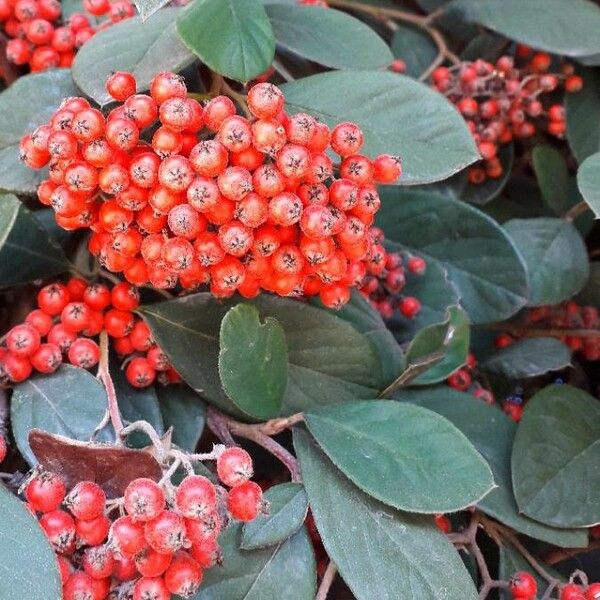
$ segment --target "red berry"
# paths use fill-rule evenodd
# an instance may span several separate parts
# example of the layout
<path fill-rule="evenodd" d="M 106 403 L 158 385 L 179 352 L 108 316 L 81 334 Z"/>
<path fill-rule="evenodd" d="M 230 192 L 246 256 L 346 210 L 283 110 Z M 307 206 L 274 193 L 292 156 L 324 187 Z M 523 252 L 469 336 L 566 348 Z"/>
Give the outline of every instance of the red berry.
<path fill-rule="evenodd" d="M 115 520 L 110 527 L 110 540 L 112 545 L 120 552 L 126 555 L 132 555 L 136 554 L 145 548 L 147 544 L 144 534 L 143 524 L 134 520 L 131 516 L 122 516 Z"/>
<path fill-rule="evenodd" d="M 510 590 L 515 599 L 530 600 L 536 597 L 537 591 L 537 584 L 535 578 L 527 572 L 523 571 L 519 571 L 513 575 L 510 581 Z"/>
<path fill-rule="evenodd" d="M 215 486 L 210 480 L 205 477 L 198 475 L 188 475 L 180 484 L 175 492 L 175 504 L 180 514 L 189 519 L 196 519 L 214 512 L 217 508 L 217 498 Z"/>
<path fill-rule="evenodd" d="M 161 554 L 150 548 L 146 548 L 135 555 L 134 559 L 136 564 L 137 569 L 143 577 L 160 577 L 166 570 L 170 564 L 172 559 L 173 554 Z"/>
<path fill-rule="evenodd" d="M 14 355 L 23 358 L 32 356 L 39 348 L 41 339 L 40 332 L 34 326 L 27 324 L 14 326 L 7 334 L 6 339 L 6 344 L 9 351 Z"/>
<path fill-rule="evenodd" d="M 88 338 L 79 337 L 73 342 L 68 351 L 68 358 L 70 363 L 74 365 L 85 369 L 89 369 L 98 364 L 100 357 L 100 349 L 97 343 Z"/>
<path fill-rule="evenodd" d="M 82 572 L 74 572 L 69 578 L 63 588 L 63 600 L 96 600 L 94 589 L 93 579 L 86 573 Z"/>
<path fill-rule="evenodd" d="M 146 522 L 144 529 L 145 538 L 151 548 L 158 552 L 165 554 L 172 554 L 181 548 L 184 544 L 186 533 L 184 522 L 182 517 L 172 511 L 164 510 L 155 518 Z"/>
<path fill-rule="evenodd" d="M 106 546 L 96 546 L 86 549 L 83 557 L 82 564 L 85 572 L 94 579 L 104 579 L 112 575 L 115 561 L 112 553 Z"/>
<path fill-rule="evenodd" d="M 404 317 L 412 318 L 420 312 L 421 308 L 421 304 L 418 299 L 413 297 L 408 296 L 401 299 L 399 303 L 398 308 Z"/>
<path fill-rule="evenodd" d="M 107 538 L 110 526 L 110 520 L 103 514 L 91 520 L 80 520 L 76 519 L 75 523 L 76 527 L 77 540 L 82 545 L 96 546 L 102 544 Z"/>
<path fill-rule="evenodd" d="M 229 487 L 233 487 L 242 483 L 250 479 L 253 474 L 253 466 L 251 457 L 244 449 L 237 447 L 230 447 L 223 451 L 217 460 L 217 472 L 220 479 L 223 483 Z"/>
<path fill-rule="evenodd" d="M 254 520 L 259 514 L 263 507 L 262 491 L 259 485 L 251 481 L 247 481 L 232 488 L 228 494 L 227 503 L 227 507 L 232 517 L 238 520 L 246 522 Z"/>
<path fill-rule="evenodd" d="M 65 499 L 65 504 L 76 519 L 85 520 L 92 520 L 98 518 L 103 514 L 106 497 L 104 491 L 95 483 L 91 481 L 80 481 L 68 494 Z"/>
<path fill-rule="evenodd" d="M 66 287 L 61 284 L 50 284 L 39 291 L 37 298 L 39 308 L 49 315 L 54 316 L 60 314 L 70 300 L 70 296 Z"/>
<path fill-rule="evenodd" d="M 65 496 L 66 489 L 63 481 L 58 475 L 48 472 L 43 472 L 31 478 L 25 489 L 25 497 L 30 505 L 35 511 L 44 513 L 57 510 L 61 504 Z"/>
<path fill-rule="evenodd" d="M 164 575 L 164 579 L 166 586 L 171 594 L 175 594 L 186 598 L 196 593 L 202 580 L 202 570 L 199 564 L 188 554 L 180 551 L 174 558 Z"/>
<path fill-rule="evenodd" d="M 39 520 L 40 525 L 57 553 L 62 554 L 70 554 L 74 551 L 75 547 L 76 529 L 74 520 L 69 514 L 61 510 L 54 510 L 50 512 L 45 512 Z"/>
<path fill-rule="evenodd" d="M 165 496 L 163 490 L 153 480 L 146 478 L 138 478 L 130 483 L 127 487 L 124 493 L 124 505 L 127 512 L 134 520 L 147 521 L 154 519 L 163 511 L 165 503 Z"/>
<path fill-rule="evenodd" d="M 438 528 L 444 533 L 450 533 L 452 526 L 450 521 L 448 517 L 444 514 L 440 514 L 435 516 L 435 523 Z"/>
<path fill-rule="evenodd" d="M 578 585 L 570 583 L 565 585 L 561 587 L 560 592 L 560 600 L 585 600 L 585 596 L 582 588 Z"/>
<path fill-rule="evenodd" d="M 170 592 L 165 583 L 163 577 L 143 577 L 137 581 L 133 589 L 133 596 L 132 600 L 170 600 L 171 596 Z"/>
<path fill-rule="evenodd" d="M 146 358 L 140 357 L 136 357 L 128 363 L 126 370 L 126 378 L 131 385 L 138 388 L 143 388 L 149 386 L 154 382 L 156 375 L 155 371 Z"/>

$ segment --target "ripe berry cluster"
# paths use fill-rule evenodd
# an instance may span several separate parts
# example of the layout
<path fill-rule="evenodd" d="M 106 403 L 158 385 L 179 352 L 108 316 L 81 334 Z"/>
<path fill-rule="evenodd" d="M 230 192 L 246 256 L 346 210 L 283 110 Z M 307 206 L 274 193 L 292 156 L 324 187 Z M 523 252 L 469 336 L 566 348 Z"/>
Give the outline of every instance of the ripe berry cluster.
<path fill-rule="evenodd" d="M 59 67 L 67 68 L 71 66 L 76 51 L 99 30 L 134 15 L 136 7 L 128 0 L 84 0 L 83 6 L 91 15 L 98 16 L 108 15 L 107 20 L 95 27 L 84 13 L 74 13 L 61 24 L 62 7 L 58 0 L 0 0 L 0 23 L 9 40 L 6 45 L 6 56 L 9 62 L 19 66 L 29 65 L 31 72 L 37 72 Z"/>
<path fill-rule="evenodd" d="M 468 170 L 468 179 L 473 184 L 480 184 L 488 178 L 500 178 L 503 173 L 503 167 L 497 154 L 499 147 L 515 139 L 527 139 L 535 135 L 538 130 L 544 130 L 555 137 L 563 138 L 565 131 L 565 114 L 563 104 L 542 102 L 542 95 L 556 91 L 562 85 L 567 92 L 575 92 L 582 88 L 582 79 L 574 74 L 572 65 L 564 65 L 560 74 L 550 73 L 551 57 L 545 53 L 534 53 L 529 47 L 519 46 L 516 59 L 523 65 L 517 66 L 513 57 L 505 55 L 492 64 L 483 60 L 464 62 L 452 67 L 438 67 L 432 74 L 433 85 L 455 105 L 464 117 L 484 160 Z"/>
<path fill-rule="evenodd" d="M 474 376 L 477 366 L 477 358 L 470 352 L 467 357 L 467 364 L 453 372 L 446 380 L 447 385 L 456 390 L 464 392 L 471 390 L 475 397 L 489 404 L 493 404 L 495 400 L 493 394 L 488 390 L 480 386 L 478 382 L 474 381 Z"/>
<path fill-rule="evenodd" d="M 67 98 L 49 122 L 21 140 L 21 158 L 29 167 L 40 168 L 50 162 L 50 176 L 38 188 L 39 201 L 54 208 L 58 225 L 68 229 L 88 227 L 94 231 L 89 244 L 90 251 L 112 272 L 122 272 L 126 279 L 137 286 L 149 282 L 157 288 L 195 288 L 206 283 L 215 297 L 230 297 L 236 290 L 245 297 L 254 297 L 263 289 L 284 296 L 319 295 L 326 306 L 338 309 L 348 301 L 351 286 L 359 286 L 367 273 L 379 273 L 385 261 L 385 249 L 371 236 L 371 225 L 381 202 L 374 183 L 393 183 L 401 174 L 400 159 L 384 154 L 372 160 L 359 153 L 364 137 L 358 125 L 346 121 L 331 129 L 308 114 L 285 114 L 283 93 L 273 84 L 263 83 L 253 86 L 246 97 L 250 118 L 237 115 L 235 103 L 226 96 L 216 96 L 203 106 L 188 96 L 185 81 L 178 75 L 162 71 L 151 82 L 150 95 L 136 93 L 136 81 L 130 73 L 116 72 L 107 80 L 107 90 L 114 99 L 123 102 L 106 116 L 82 98 Z M 338 177 L 334 176 L 334 164 L 326 151 L 329 146 L 341 159 Z M 157 125 L 149 145 L 140 136 Z M 197 134 L 205 127 L 201 142 Z"/>
<path fill-rule="evenodd" d="M 132 312 L 139 306 L 139 294 L 136 288 L 127 282 L 118 283 L 112 289 L 101 283 L 88 283 L 80 278 L 72 278 L 66 284 L 58 283 L 49 284 L 40 290 L 37 297 L 38 308 L 30 312 L 23 323 L 12 328 L 5 336 L 4 345 L 0 346 L 0 382 L 17 383 L 25 380 L 35 371 L 48 374 L 57 370 L 64 360 L 76 366 L 87 369 L 94 367 L 100 360 L 100 347 L 94 339 L 104 330 L 112 339 L 115 350 L 121 356 L 135 355 L 127 361 L 126 378 L 132 386 L 140 388 L 152 384 L 159 373 L 164 375 L 164 383 L 178 380 L 178 376 L 171 367 L 166 356 L 153 341 L 149 327 Z"/>
<path fill-rule="evenodd" d="M 535 578 L 530 573 L 523 571 L 519 571 L 513 575 L 509 583 L 510 590 L 515 600 L 536 600 L 538 588 Z M 573 583 L 561 585 L 559 599 L 562 600 L 600 600 L 600 583 L 592 583 L 588 585 L 580 585 Z"/>
<path fill-rule="evenodd" d="M 600 361 L 600 320 L 598 308 L 591 306 L 583 306 L 574 301 L 569 301 L 558 305 L 552 306 L 537 307 L 529 310 L 523 317 L 519 324 L 524 328 L 531 327 L 542 329 L 554 330 L 550 335 L 556 335 L 555 331 L 560 330 L 566 333 L 556 336 L 573 351 L 580 352 L 584 359 L 590 361 Z M 516 337 L 506 334 L 500 334 L 495 341 L 497 347 L 505 347 L 513 343 Z M 567 333 L 572 329 L 572 334 Z M 598 332 L 596 336 L 594 329 Z"/>
<path fill-rule="evenodd" d="M 260 487 L 250 479 L 253 473 L 252 459 L 243 449 L 234 447 L 225 450 L 217 457 L 217 473 L 222 483 L 230 489 L 214 485 L 207 477 L 189 474 L 176 488 L 162 486 L 147 478 L 134 479 L 126 488 L 122 499 L 108 501 L 102 488 L 92 481 L 80 481 L 68 493 L 62 480 L 57 474 L 36 470 L 24 487 L 24 493 L 28 508 L 38 519 L 57 556 L 63 587 L 63 600 L 104 600 L 110 598 L 130 598 L 134 600 L 169 600 L 174 595 L 185 598 L 197 593 L 203 577 L 203 571 L 222 561 L 217 538 L 230 519 L 246 522 L 254 520 L 266 507 Z M 120 516 L 112 513 L 120 507 Z"/>
<path fill-rule="evenodd" d="M 388 252 L 382 260 L 378 262 L 378 268 L 372 266 L 369 273 L 363 282 L 360 291 L 380 313 L 384 319 L 391 319 L 396 309 L 406 318 L 412 318 L 418 314 L 421 308 L 421 304 L 417 298 L 410 296 L 402 296 L 402 291 L 405 287 L 407 272 L 412 275 L 422 275 L 426 269 L 426 261 L 420 257 L 407 255 L 405 256 L 399 252 Z M 373 227 L 370 232 L 377 244 L 383 248 L 384 234 L 381 229 Z"/>

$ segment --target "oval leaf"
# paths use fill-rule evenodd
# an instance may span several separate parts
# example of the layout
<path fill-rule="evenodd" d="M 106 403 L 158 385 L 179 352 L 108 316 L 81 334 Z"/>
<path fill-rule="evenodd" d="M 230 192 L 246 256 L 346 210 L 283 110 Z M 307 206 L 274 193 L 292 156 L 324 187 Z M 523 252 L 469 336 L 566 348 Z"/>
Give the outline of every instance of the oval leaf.
<path fill-rule="evenodd" d="M 220 330 L 220 348 L 218 362 L 219 373 L 225 392 L 238 407 L 252 417 L 263 420 L 276 417 L 280 413 L 283 394 L 286 388 L 288 371 L 288 355 L 284 330 L 276 318 L 269 317 L 261 324 L 257 307 L 245 304 L 239 304 L 229 310 L 222 320 Z"/>
<path fill-rule="evenodd" d="M 481 500 L 478 506 L 482 511 L 506 525 L 528 536 L 562 547 L 584 547 L 587 543 L 587 534 L 586 530 L 568 529 L 557 529 L 540 523 L 520 514 L 513 493 L 511 474 L 511 453 L 517 425 L 499 409 L 474 398 L 472 395 L 455 391 L 446 386 L 419 390 L 404 390 L 396 396 L 399 400 L 412 402 L 439 413 L 448 419 L 463 432 L 489 463 L 497 487 Z"/>
<path fill-rule="evenodd" d="M 559 216 L 568 210 L 569 184 L 569 174 L 567 164 L 563 154 L 551 146 L 541 145 L 536 145 L 532 152 L 532 165 L 545 203 Z"/>
<path fill-rule="evenodd" d="M 555 338 L 532 338 L 519 340 L 509 346 L 494 353 L 480 365 L 483 369 L 498 375 L 502 375 L 511 379 L 518 379 L 538 376 L 554 370 L 563 369 L 571 364 L 571 350 L 564 344 Z"/>
<path fill-rule="evenodd" d="M 264 8 L 259 0 L 195 0 L 178 16 L 177 27 L 182 40 L 209 68 L 231 79 L 246 82 L 266 71 L 271 65 L 275 50 L 275 40 L 272 28 Z"/>
<path fill-rule="evenodd" d="M 249 551 L 240 549 L 242 530 L 241 525 L 235 524 L 224 531 L 219 538 L 219 544 L 226 559 L 223 566 L 206 571 L 199 593 L 192 597 L 192 600 L 280 600 L 284 598 L 292 598 L 296 600 L 314 600 L 316 588 L 316 566 L 313 548 L 304 526 L 294 535 L 285 541 L 265 549 Z"/>
<path fill-rule="evenodd" d="M 407 25 L 398 25 L 398 29 L 394 33 L 391 43 L 391 49 L 394 57 L 401 59 L 406 63 L 406 74 L 413 77 L 418 77 L 425 72 L 435 59 L 437 55 L 437 48 L 430 36 L 426 34 L 423 30 Z"/>
<path fill-rule="evenodd" d="M 493 488 L 492 474 L 487 464 L 462 433 L 448 421 L 431 411 L 396 402 L 371 400 L 340 404 L 305 413 L 305 421 L 309 430 L 335 465 L 363 491 L 383 502 L 398 509 L 422 513 L 454 512 L 478 501 Z"/>
<path fill-rule="evenodd" d="M 250 550 L 272 546 L 285 540 L 295 533 L 302 525 L 306 517 L 308 509 L 308 500 L 303 486 L 298 483 L 286 483 L 271 487 L 265 494 L 265 498 L 269 503 L 269 515 L 260 515 L 253 521 L 244 525 L 241 543 L 241 549 Z"/>
<path fill-rule="evenodd" d="M 355 122 L 361 126 L 365 135 L 364 152 L 372 156 L 383 153 L 399 155 L 403 161 L 404 174 L 401 179 L 402 184 L 426 183 L 443 179 L 462 169 L 479 158 L 474 142 L 462 118 L 451 104 L 441 95 L 413 79 L 388 72 L 348 71 L 323 73 L 282 85 L 289 110 L 310 112 L 331 126 L 346 120 Z"/>
<path fill-rule="evenodd" d="M 278 44 L 303 57 L 328 67 L 336 69 L 373 69 L 389 65 L 393 57 L 385 41 L 378 36 L 373 29 L 361 21 L 343 12 L 330 8 L 315 6 L 273 4 L 266 6 L 266 11 L 271 23 Z"/>
<path fill-rule="evenodd" d="M 443 381 L 453 372 L 466 363 L 469 350 L 470 338 L 469 320 L 465 312 L 459 306 L 450 306 L 447 311 L 447 316 L 444 322 L 426 327 L 417 334 L 411 343 L 407 351 L 406 359 L 409 364 L 417 362 L 424 357 L 438 352 L 443 354 L 443 359 L 411 382 L 411 385 L 426 385 Z"/>
<path fill-rule="evenodd" d="M 398 243 L 402 247 L 420 254 L 429 262 L 438 263 L 447 270 L 450 278 L 458 288 L 462 303 L 474 324 L 505 319 L 515 313 L 525 304 L 527 296 L 527 276 L 522 259 L 510 238 L 494 220 L 467 204 L 438 195 L 419 191 L 411 191 L 388 187 L 382 194 L 383 204 L 377 216 L 377 224 L 384 229 L 388 243 L 393 250 Z"/>
<path fill-rule="evenodd" d="M 51 433 L 56 433 L 75 440 L 88 440 L 104 417 L 107 409 L 107 399 L 104 387 L 98 380 L 85 370 L 69 365 L 64 365 L 52 375 L 35 375 L 26 381 L 15 386 L 11 403 L 11 417 L 13 432 L 19 450 L 30 464 L 35 464 L 36 461 L 28 442 L 28 433 L 35 427 Z"/>
<path fill-rule="evenodd" d="M 566 385 L 554 385 L 545 388 L 529 400 L 516 434 L 512 455 L 513 483 L 517 503 L 521 512 L 541 522 L 558 527 L 586 527 L 600 522 L 600 504 L 588 501 L 600 488 L 600 472 L 597 468 L 600 458 L 600 405 L 597 400 L 582 390 Z"/>
<path fill-rule="evenodd" d="M 566 135 L 571 149 L 578 162 L 582 163 L 586 158 L 600 151 L 600 70 L 585 68 L 579 72 L 584 82 L 583 87 L 579 92 L 566 94 L 565 101 L 566 120 L 567 130 Z"/>
<path fill-rule="evenodd" d="M 8 287 L 65 272 L 69 269 L 70 265 L 63 251 L 58 244 L 51 239 L 48 233 L 39 223 L 28 209 L 12 194 L 0 194 L 0 288 Z"/>
<path fill-rule="evenodd" d="M 458 11 L 464 19 L 481 24 L 509 38 L 549 52 L 571 56 L 584 56 L 600 52 L 600 40 L 597 33 L 600 28 L 600 8 L 588 0 L 552 0 L 453 0 L 449 8 Z"/>
<path fill-rule="evenodd" d="M 70 70 L 60 69 L 37 74 L 32 74 L 21 77 L 0 94 L 0 189 L 11 192 L 32 194 L 36 191 L 38 184 L 46 177 L 46 171 L 30 169 L 22 164 L 19 159 L 19 142 L 24 133 L 30 133 L 41 124 L 46 123 L 64 98 L 77 95 L 78 91 L 72 80 Z"/>
<path fill-rule="evenodd" d="M 583 197 L 593 212 L 596 218 L 600 218 L 600 152 L 588 157 L 581 165 L 577 174 L 577 183 Z"/>
<path fill-rule="evenodd" d="M 560 219 L 546 218 L 537 218 L 533 219 L 514 219 L 504 224 L 504 228 L 512 238 L 525 261 L 529 277 L 530 292 L 528 305 L 532 306 L 556 304 L 568 299 L 582 289 L 589 276 L 589 265 L 586 248 L 580 234 L 571 223 Z"/>
<path fill-rule="evenodd" d="M 106 80 L 111 73 L 117 70 L 129 71 L 136 77 L 138 92 L 147 89 L 153 76 L 161 70 L 178 71 L 193 61 L 195 57 L 181 42 L 175 27 L 175 18 L 181 11 L 177 9 L 166 9 L 161 11 L 145 24 L 140 17 L 131 18 L 116 24 L 98 33 L 77 53 L 73 66 L 73 78 L 82 91 L 102 106 L 112 101 L 104 86 Z"/>
<path fill-rule="evenodd" d="M 463 600 L 473 600 L 477 598 L 475 587 L 457 552 L 448 540 L 433 524 L 432 520 L 424 516 L 399 512 L 366 495 L 343 476 L 303 430 L 294 429 L 294 445 L 301 464 L 303 478 L 316 524 L 328 554 L 334 562 L 344 580 L 358 599 L 435 600 L 442 598 L 459 598 Z"/>
<path fill-rule="evenodd" d="M 62 600 L 62 587 L 55 554 L 37 520 L 19 499 L 13 495 L 0 483 L 0 569 L 2 573 L 0 580 L 0 597 L 4 600 L 18 600 L 40 598 L 47 600 Z"/>

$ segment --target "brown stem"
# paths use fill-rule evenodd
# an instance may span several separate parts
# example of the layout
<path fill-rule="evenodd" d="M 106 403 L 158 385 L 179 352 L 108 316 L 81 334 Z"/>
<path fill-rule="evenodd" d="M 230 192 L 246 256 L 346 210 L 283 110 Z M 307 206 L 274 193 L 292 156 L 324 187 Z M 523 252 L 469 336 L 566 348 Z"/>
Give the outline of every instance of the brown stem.
<path fill-rule="evenodd" d="M 315 600 L 326 600 L 329 591 L 335 579 L 337 571 L 337 568 L 333 561 L 330 561 L 323 575 Z"/>
<path fill-rule="evenodd" d="M 102 331 L 100 335 L 100 358 L 97 376 L 104 385 L 107 393 L 108 405 L 108 409 L 110 414 L 110 418 L 118 440 L 120 439 L 120 434 L 124 427 L 119 410 L 116 392 L 109 370 L 109 359 L 108 336 L 107 331 Z"/>
<path fill-rule="evenodd" d="M 543 559 L 546 564 L 553 565 L 569 558 L 576 556 L 581 553 L 596 549 L 600 549 L 600 540 L 592 540 L 587 547 L 581 548 L 557 548 L 553 549 L 546 554 Z"/>
<path fill-rule="evenodd" d="M 218 430 L 224 430 L 235 436 L 242 437 L 252 441 L 262 447 L 281 461 L 290 473 L 292 481 L 301 481 L 299 466 L 295 457 L 282 446 L 263 432 L 260 428 L 255 425 L 250 425 L 239 422 L 210 407 L 207 416 L 207 425 L 219 436 Z M 216 429 L 212 428 L 216 425 Z"/>
<path fill-rule="evenodd" d="M 581 215 L 590 210 L 588 203 L 584 201 L 580 201 L 572 207 L 565 213 L 564 218 L 566 221 L 571 222 Z"/>

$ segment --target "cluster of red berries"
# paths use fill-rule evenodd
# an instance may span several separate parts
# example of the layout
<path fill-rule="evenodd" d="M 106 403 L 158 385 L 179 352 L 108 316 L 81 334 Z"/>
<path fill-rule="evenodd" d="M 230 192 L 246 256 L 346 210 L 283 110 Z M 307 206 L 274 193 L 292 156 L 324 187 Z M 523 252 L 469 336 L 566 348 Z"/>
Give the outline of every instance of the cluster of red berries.
<path fill-rule="evenodd" d="M 452 67 L 439 67 L 432 72 L 433 86 L 453 102 L 464 117 L 484 160 L 468 170 L 469 183 L 479 184 L 490 178 L 500 178 L 504 171 L 498 155 L 499 147 L 515 139 L 531 138 L 539 130 L 544 130 L 556 137 L 563 138 L 566 130 L 564 105 L 555 103 L 545 106 L 541 100 L 542 95 L 555 91 L 562 85 L 567 92 L 579 91 L 583 84 L 581 77 L 574 75 L 572 65 L 563 65 L 561 74 L 549 73 L 552 63 L 550 55 L 541 52 L 537 53 L 525 46 L 519 46 L 516 58 L 524 63 L 517 67 L 512 56 L 502 56 L 493 64 L 480 59 L 473 62 L 464 62 Z"/>
<path fill-rule="evenodd" d="M 83 0 L 84 8 L 92 15 L 97 16 L 108 15 L 107 20 L 95 27 L 84 13 L 74 13 L 61 25 L 62 6 L 58 0 L 0 0 L 0 23 L 9 40 L 6 45 L 6 56 L 8 61 L 18 66 L 28 65 L 33 73 L 60 67 L 67 68 L 71 66 L 76 51 L 84 44 L 99 30 L 134 15 L 136 7 L 128 0 Z"/>
<path fill-rule="evenodd" d="M 245 522 L 253 521 L 265 507 L 261 488 L 249 478 L 253 475 L 252 459 L 243 449 L 234 447 L 225 450 L 217 457 L 217 473 L 222 483 L 230 489 L 214 485 L 207 477 L 189 474 L 174 490 L 167 486 L 167 492 L 152 479 L 137 478 L 128 485 L 121 500 L 108 502 L 102 488 L 92 481 L 81 481 L 67 493 L 62 479 L 54 473 L 36 470 L 23 488 L 28 508 L 38 519 L 57 556 L 63 587 L 63 600 L 102 600 L 115 597 L 136 600 L 170 600 L 171 596 L 188 597 L 197 592 L 203 577 L 203 571 L 221 562 L 218 537 L 230 518 Z M 114 518 L 113 511 L 120 507 L 120 516 Z"/>
<path fill-rule="evenodd" d="M 153 341 L 150 330 L 145 322 L 135 316 L 133 312 L 139 305 L 139 294 L 136 288 L 127 282 L 118 283 L 111 288 L 101 283 L 89 283 L 79 278 L 72 278 L 66 284 L 58 283 L 49 284 L 40 290 L 37 297 L 38 308 L 30 312 L 23 323 L 12 328 L 5 336 L 4 345 L 0 346 L 0 381 L 7 383 L 17 383 L 25 380 L 35 371 L 48 374 L 57 370 L 64 360 L 78 367 L 89 369 L 96 365 L 100 358 L 100 347 L 94 339 L 104 330 L 112 339 L 114 348 L 120 356 L 128 356 L 126 376 L 131 385 L 139 388 L 149 386 L 160 373 L 164 383 L 180 380 L 165 355 Z"/>
<path fill-rule="evenodd" d="M 253 119 L 237 115 L 234 102 L 227 96 L 216 96 L 203 106 L 188 96 L 184 79 L 170 72 L 160 72 L 151 82 L 150 95 L 136 94 L 136 81 L 130 73 L 117 72 L 107 80 L 107 90 L 114 99 L 123 102 L 106 116 L 82 98 L 67 98 L 49 122 L 21 140 L 21 158 L 29 167 L 40 168 L 50 163 L 49 178 L 38 187 L 39 201 L 54 208 L 58 225 L 68 229 L 86 227 L 94 230 L 88 248 L 110 272 L 120 272 L 135 286 L 150 282 L 155 288 L 171 288 L 179 284 L 189 290 L 207 283 L 216 297 L 230 297 L 236 290 L 245 297 L 254 297 L 263 289 L 284 296 L 319 295 L 326 306 L 338 309 L 349 300 L 351 286 L 359 286 L 367 274 L 377 275 L 385 269 L 385 250 L 371 234 L 371 224 L 381 203 L 375 183 L 393 183 L 401 174 L 400 159 L 384 154 L 372 160 L 359 153 L 364 137 L 358 125 L 346 121 L 331 129 L 308 114 L 286 115 L 283 92 L 269 82 L 255 85 L 248 91 L 247 104 Z M 334 175 L 334 165 L 326 150 L 330 147 L 341 159 L 338 179 Z M 157 124 L 150 145 L 140 135 Z M 198 134 L 204 127 L 215 136 L 198 141 Z"/>
<path fill-rule="evenodd" d="M 521 571 L 514 574 L 509 583 L 510 590 L 515 600 L 536 600 L 538 588 L 535 578 L 529 573 L 525 571 Z M 580 585 L 573 583 L 561 585 L 559 599 L 562 600 L 600 600 L 600 583 L 594 583 L 587 585 Z"/>
<path fill-rule="evenodd" d="M 454 371 L 446 380 L 448 386 L 458 391 L 464 392 L 471 391 L 475 397 L 489 404 L 493 404 L 495 400 L 493 393 L 481 386 L 475 380 L 474 376 L 477 366 L 477 358 L 470 352 L 467 357 L 467 361 L 466 365 Z"/>
<path fill-rule="evenodd" d="M 532 308 L 524 314 L 519 324 L 525 328 L 533 326 L 537 329 L 560 330 L 566 330 L 566 333 L 558 338 L 572 350 L 581 353 L 584 359 L 590 361 L 600 361 L 600 321 L 598 308 L 591 306 L 583 306 L 573 301 L 568 301 L 558 305 Z M 507 347 L 514 342 L 515 337 L 508 334 L 500 334 L 495 341 L 496 347 L 501 348 Z M 578 334 L 577 330 L 585 330 L 584 335 Z M 569 335 L 567 330 L 572 330 L 573 334 Z M 597 334 L 592 331 L 597 329 Z"/>
<path fill-rule="evenodd" d="M 421 304 L 417 298 L 410 296 L 403 296 L 402 291 L 406 284 L 407 272 L 412 275 L 422 275 L 426 269 L 426 263 L 424 259 L 416 256 L 404 255 L 399 252 L 388 252 L 385 257 L 383 269 L 377 273 L 371 273 L 366 276 L 360 288 L 360 293 L 367 298 L 374 308 L 381 314 L 384 319 L 391 319 L 396 309 L 406 318 L 413 318 L 420 312 Z M 384 240 L 384 234 L 381 229 L 373 227 L 370 232 L 377 244 L 382 245 Z"/>

